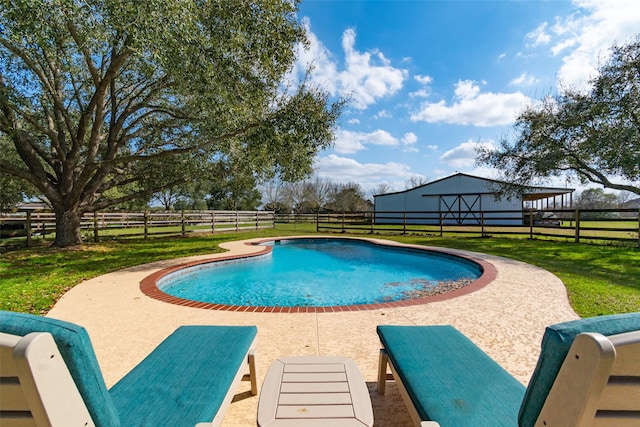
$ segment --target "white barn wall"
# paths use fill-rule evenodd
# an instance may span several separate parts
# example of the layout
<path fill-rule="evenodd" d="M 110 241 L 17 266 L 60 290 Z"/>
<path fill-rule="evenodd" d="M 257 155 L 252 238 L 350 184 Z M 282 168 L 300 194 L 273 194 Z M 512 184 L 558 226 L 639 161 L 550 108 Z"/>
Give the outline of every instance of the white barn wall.
<path fill-rule="evenodd" d="M 484 221 L 486 225 L 515 225 L 522 224 L 522 202 L 521 198 L 505 199 L 496 199 L 495 194 L 498 187 L 494 181 L 463 174 L 458 174 L 415 188 L 400 192 L 376 196 L 375 203 L 376 223 L 404 223 L 406 211 L 406 224 L 440 224 L 440 212 L 443 212 L 443 224 L 480 224 L 481 219 L 479 211 L 485 211 Z M 498 212 L 492 213 L 486 211 L 518 211 L 516 212 Z"/>

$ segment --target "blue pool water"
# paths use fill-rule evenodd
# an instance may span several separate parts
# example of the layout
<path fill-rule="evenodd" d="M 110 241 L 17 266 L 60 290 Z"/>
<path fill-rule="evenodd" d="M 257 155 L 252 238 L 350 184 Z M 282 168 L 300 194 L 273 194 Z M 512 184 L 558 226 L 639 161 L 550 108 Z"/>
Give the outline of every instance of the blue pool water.
<path fill-rule="evenodd" d="M 336 306 L 379 303 L 416 297 L 416 292 L 434 287 L 440 282 L 477 279 L 482 273 L 480 266 L 466 259 L 435 252 L 377 245 L 371 243 L 340 239 L 292 239 L 269 242 L 273 247 L 270 255 L 232 261 L 214 262 L 181 270 L 163 277 L 158 283 L 159 289 L 168 294 L 191 300 L 220 304 L 247 306 Z"/>

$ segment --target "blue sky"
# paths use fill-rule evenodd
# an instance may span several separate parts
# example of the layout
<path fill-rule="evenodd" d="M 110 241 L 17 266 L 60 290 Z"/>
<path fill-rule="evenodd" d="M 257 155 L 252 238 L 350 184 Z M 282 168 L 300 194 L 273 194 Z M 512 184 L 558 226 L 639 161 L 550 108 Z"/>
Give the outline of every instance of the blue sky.
<path fill-rule="evenodd" d="M 522 109 L 563 86 L 584 87 L 612 44 L 629 42 L 640 30 L 640 4 L 637 0 L 513 1 L 500 0 L 432 1 L 428 0 L 394 1 L 305 0 L 300 4 L 299 17 L 308 28 L 311 44 L 308 50 L 299 50 L 299 61 L 292 75 L 299 78 L 310 63 L 314 65 L 312 80 L 335 96 L 351 96 L 351 101 L 341 120 L 333 148 L 323 151 L 316 160 L 316 175 L 337 182 L 358 182 L 370 194 L 383 183 L 395 191 L 404 190 L 412 177 L 431 181 L 460 171 L 486 177 L 496 177 L 496 171 L 475 166 L 475 147 L 479 144 L 490 145 L 512 132 L 514 119 Z"/>

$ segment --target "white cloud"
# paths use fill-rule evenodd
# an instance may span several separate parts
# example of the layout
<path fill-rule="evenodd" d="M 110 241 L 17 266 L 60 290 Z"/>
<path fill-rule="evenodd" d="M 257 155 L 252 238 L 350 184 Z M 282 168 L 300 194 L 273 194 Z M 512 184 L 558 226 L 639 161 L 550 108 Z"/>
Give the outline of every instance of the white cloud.
<path fill-rule="evenodd" d="M 518 114 L 530 99 L 520 92 L 510 93 L 481 93 L 481 89 L 475 81 L 466 80 L 456 83 L 454 103 L 448 106 L 444 100 L 434 103 L 423 103 L 419 111 L 410 116 L 412 121 L 423 121 L 431 123 L 440 122 L 463 125 L 471 125 L 484 127 L 506 125 L 513 123 Z"/>
<path fill-rule="evenodd" d="M 332 154 L 325 157 L 321 157 L 316 160 L 316 172 L 318 176 L 337 182 L 356 182 L 361 183 L 366 190 L 370 190 L 382 183 L 390 183 L 395 187 L 404 182 L 409 178 L 414 175 L 408 165 L 395 162 L 389 162 L 384 164 L 378 163 L 359 163 L 357 160 Z"/>
<path fill-rule="evenodd" d="M 558 56 L 561 52 L 574 46 L 578 43 L 576 39 L 568 39 L 554 45 L 551 49 L 553 56 Z"/>
<path fill-rule="evenodd" d="M 407 132 L 402 138 L 402 143 L 405 145 L 411 145 L 416 143 L 418 138 L 417 138 L 416 134 L 412 132 Z"/>
<path fill-rule="evenodd" d="M 541 45 L 545 45 L 551 42 L 551 36 L 545 31 L 549 23 L 545 22 L 534 30 L 527 34 L 526 38 L 532 41 L 527 45 L 530 47 L 536 47 Z"/>
<path fill-rule="evenodd" d="M 381 51 L 375 50 L 363 53 L 355 49 L 356 33 L 352 28 L 343 32 L 342 45 L 345 57 L 345 67 L 342 71 L 338 69 L 338 62 L 311 31 L 309 18 L 304 18 L 303 23 L 306 27 L 310 43 L 309 48 L 305 50 L 302 46 L 297 47 L 298 60 L 289 78 L 294 81 L 299 80 L 309 66 L 313 66 L 311 74 L 312 81 L 319 84 L 333 95 L 341 95 L 350 96 L 352 100 L 351 106 L 357 109 L 364 109 L 373 104 L 379 99 L 397 93 L 402 87 L 408 75 L 407 70 L 394 67 Z"/>
<path fill-rule="evenodd" d="M 475 81 L 467 80 L 462 81 L 458 81 L 455 89 L 455 93 L 456 97 L 463 100 L 476 98 L 480 92 L 480 88 Z"/>
<path fill-rule="evenodd" d="M 336 131 L 336 138 L 334 142 L 334 150 L 339 153 L 346 154 L 351 154 L 365 149 L 366 148 L 364 144 L 365 134 L 360 132 L 355 132 L 343 130 Z"/>
<path fill-rule="evenodd" d="M 376 114 L 374 115 L 374 119 L 387 118 L 392 118 L 392 114 L 385 110 L 381 110 Z"/>
<path fill-rule="evenodd" d="M 502 61 L 505 57 L 506 59 L 507 54 L 505 53 L 503 53 L 499 55 L 498 58 L 498 62 Z"/>
<path fill-rule="evenodd" d="M 418 153 L 419 149 L 415 146 L 416 141 L 417 143 L 418 138 L 416 134 L 412 132 L 408 132 L 402 137 L 401 141 L 404 147 L 402 151 L 404 152 L 411 153 Z"/>
<path fill-rule="evenodd" d="M 398 139 L 392 136 L 389 132 L 382 130 L 377 130 L 373 132 L 366 135 L 368 140 L 368 141 L 375 145 L 379 145 L 394 146 L 399 144 Z"/>
<path fill-rule="evenodd" d="M 423 86 L 423 87 L 416 91 L 410 92 L 409 95 L 412 98 L 418 97 L 425 98 L 429 96 L 431 92 L 429 85 L 431 84 L 433 80 L 431 76 L 425 75 L 417 75 L 413 78 Z"/>
<path fill-rule="evenodd" d="M 574 0 L 573 4 L 578 9 L 575 13 L 564 19 L 558 19 L 556 23 L 552 28 L 555 38 L 550 47 L 552 54 L 558 55 L 564 52 L 563 63 L 557 74 L 560 85 L 576 88 L 586 87 L 588 80 L 596 74 L 598 65 L 608 56 L 610 47 L 614 44 L 624 44 L 630 42 L 639 31 L 639 20 L 640 6 L 637 0 Z"/>
<path fill-rule="evenodd" d="M 352 124 L 360 124 L 360 120 L 356 118 L 352 118 L 347 121 L 347 123 Z"/>
<path fill-rule="evenodd" d="M 428 85 L 428 84 L 432 83 L 433 80 L 431 76 L 425 75 L 415 75 L 414 78 L 415 80 L 424 85 Z"/>
<path fill-rule="evenodd" d="M 369 133 L 361 132 L 355 132 L 341 129 L 336 134 L 336 138 L 334 148 L 335 151 L 342 154 L 351 154 L 366 149 L 366 144 L 386 146 L 396 146 L 400 144 L 399 140 L 388 132 L 380 129 Z"/>
<path fill-rule="evenodd" d="M 522 73 L 521 75 L 514 79 L 508 84 L 511 86 L 532 86 L 538 83 L 539 83 L 540 80 L 531 75 L 530 75 L 526 73 Z"/>
<path fill-rule="evenodd" d="M 440 158 L 441 162 L 453 167 L 460 168 L 474 166 L 477 154 L 477 149 L 481 147 L 492 147 L 495 145 L 491 142 L 480 142 L 468 141 L 457 146 L 452 149 L 445 152 Z"/>

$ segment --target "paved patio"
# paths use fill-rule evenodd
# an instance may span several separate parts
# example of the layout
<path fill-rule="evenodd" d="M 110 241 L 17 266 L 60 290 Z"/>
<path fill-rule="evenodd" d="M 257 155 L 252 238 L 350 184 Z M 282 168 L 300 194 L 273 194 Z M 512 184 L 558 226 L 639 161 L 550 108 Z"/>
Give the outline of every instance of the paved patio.
<path fill-rule="evenodd" d="M 139 289 L 140 280 L 162 269 L 187 262 L 260 250 L 248 241 L 223 243 L 230 252 L 151 263 L 122 270 L 85 281 L 67 292 L 50 312 L 48 316 L 81 324 L 89 331 L 108 388 L 132 368 L 178 326 L 187 324 L 238 325 L 258 325 L 257 355 L 259 386 L 271 362 L 281 356 L 306 355 L 339 355 L 354 358 L 368 385 L 373 403 L 375 422 L 377 426 L 410 426 L 411 422 L 395 385 L 388 383 L 386 396 L 380 397 L 375 390 L 379 344 L 375 330 L 377 324 L 417 325 L 436 324 L 453 324 L 525 385 L 534 369 L 544 328 L 550 324 L 579 318 L 569 305 L 564 285 L 556 276 L 540 268 L 506 258 L 475 253 L 464 252 L 493 264 L 498 271 L 497 278 L 487 286 L 472 293 L 452 299 L 420 305 L 363 311 L 332 313 L 255 313 L 209 310 L 173 305 L 147 297 Z M 231 405 L 222 426 L 256 426 L 257 397 L 249 395 L 249 383 L 242 383 L 239 396 Z"/>

